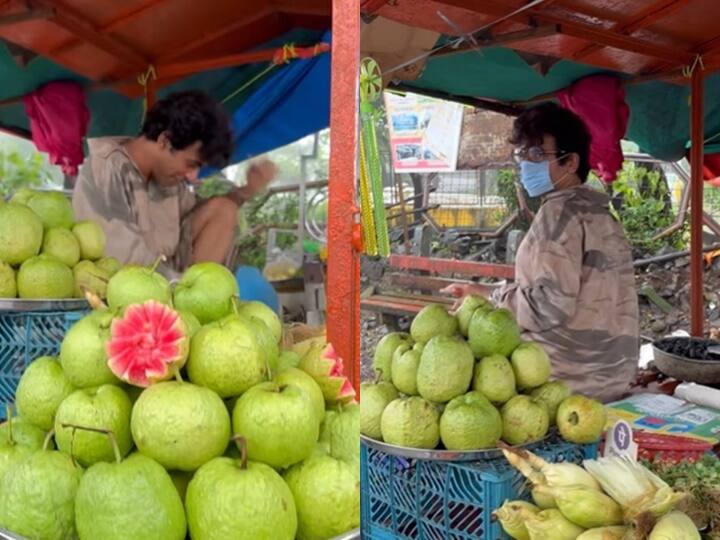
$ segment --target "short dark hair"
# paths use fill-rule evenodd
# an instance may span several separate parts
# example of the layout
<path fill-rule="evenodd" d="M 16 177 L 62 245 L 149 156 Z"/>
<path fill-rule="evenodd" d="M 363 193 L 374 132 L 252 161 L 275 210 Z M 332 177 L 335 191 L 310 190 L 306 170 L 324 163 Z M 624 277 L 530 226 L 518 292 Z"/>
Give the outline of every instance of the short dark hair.
<path fill-rule="evenodd" d="M 151 140 L 157 140 L 162 133 L 166 132 L 172 147 L 178 150 L 184 149 L 198 141 L 201 143 L 200 154 L 204 162 L 213 167 L 222 168 L 227 164 L 232 150 L 232 139 L 228 114 L 216 100 L 203 91 L 185 91 L 172 94 L 159 101 L 148 111 L 140 134 Z"/>
<path fill-rule="evenodd" d="M 554 102 L 546 102 L 525 110 L 514 120 L 512 135 L 509 141 L 513 145 L 526 147 L 542 144 L 544 135 L 550 135 L 554 137 L 558 149 L 566 153 L 576 153 L 579 157 L 579 163 L 577 174 L 582 182 L 585 182 L 591 168 L 589 158 L 590 152 L 591 136 L 585 124 L 581 118 L 571 111 L 562 107 Z"/>

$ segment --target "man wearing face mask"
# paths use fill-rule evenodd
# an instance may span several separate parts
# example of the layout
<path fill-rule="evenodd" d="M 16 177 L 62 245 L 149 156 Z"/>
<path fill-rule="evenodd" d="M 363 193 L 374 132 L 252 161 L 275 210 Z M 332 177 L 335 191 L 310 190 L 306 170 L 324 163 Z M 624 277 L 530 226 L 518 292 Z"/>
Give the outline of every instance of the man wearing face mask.
<path fill-rule="evenodd" d="M 513 311 L 526 339 L 540 343 L 552 359 L 553 377 L 565 380 L 574 390 L 607 402 L 621 398 L 635 377 L 639 350 L 639 315 L 631 250 L 622 228 L 610 212 L 610 201 L 606 194 L 585 185 L 589 171 L 590 136 L 582 120 L 570 111 L 552 103 L 545 103 L 525 111 L 515 120 L 510 141 L 516 148 L 513 155 L 519 163 L 521 183 L 531 197 L 542 197 L 542 205 L 518 250 L 515 267 L 515 282 L 496 291 L 493 296 L 495 303 Z M 458 297 L 473 293 L 480 294 L 489 292 L 481 286 L 452 285 L 442 291 Z"/>

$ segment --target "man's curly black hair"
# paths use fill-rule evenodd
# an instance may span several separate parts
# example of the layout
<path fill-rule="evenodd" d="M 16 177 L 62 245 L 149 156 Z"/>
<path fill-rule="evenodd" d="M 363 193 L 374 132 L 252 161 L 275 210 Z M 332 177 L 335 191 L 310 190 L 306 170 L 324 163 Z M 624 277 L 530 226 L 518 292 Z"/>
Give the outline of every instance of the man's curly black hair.
<path fill-rule="evenodd" d="M 585 183 L 591 167 L 589 159 L 591 139 L 588 129 L 581 118 L 571 111 L 553 102 L 545 102 L 522 112 L 514 121 L 512 134 L 509 140 L 512 145 L 526 147 L 543 144 L 543 135 L 552 135 L 556 142 L 557 149 L 567 153 L 576 153 L 579 157 L 579 163 L 577 174 L 581 181 Z M 561 164 L 564 159 L 560 159 Z"/>
<path fill-rule="evenodd" d="M 173 148 L 180 151 L 198 141 L 201 143 L 200 154 L 203 161 L 212 167 L 221 168 L 227 164 L 232 150 L 232 141 L 229 117 L 220 104 L 209 95 L 201 91 L 185 91 L 172 94 L 156 103 L 147 113 L 140 135 L 155 141 L 162 133 L 166 133 Z"/>

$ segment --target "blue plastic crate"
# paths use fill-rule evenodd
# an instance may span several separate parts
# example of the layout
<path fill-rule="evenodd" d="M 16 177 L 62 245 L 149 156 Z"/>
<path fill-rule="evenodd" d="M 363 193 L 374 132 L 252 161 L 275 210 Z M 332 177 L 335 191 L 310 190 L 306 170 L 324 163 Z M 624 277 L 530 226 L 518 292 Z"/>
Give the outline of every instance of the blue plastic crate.
<path fill-rule="evenodd" d="M 13 403 L 16 389 L 20 378 L 28 364 L 40 356 L 57 356 L 62 340 L 70 326 L 84 315 L 86 311 L 44 311 L 42 312 L 0 312 L 0 418 L 5 419 L 6 405 Z"/>
<path fill-rule="evenodd" d="M 453 462 L 400 458 L 361 443 L 361 527 L 363 540 L 392 540 L 407 539 L 430 540 L 509 540 L 498 523 L 491 520 L 491 513 L 507 499 L 528 498 L 528 491 L 525 479 L 501 457 L 481 461 Z M 584 459 L 591 459 L 597 456 L 597 445 L 574 445 L 554 437 L 532 451 L 545 459 L 554 462 L 567 461 L 579 463 Z"/>

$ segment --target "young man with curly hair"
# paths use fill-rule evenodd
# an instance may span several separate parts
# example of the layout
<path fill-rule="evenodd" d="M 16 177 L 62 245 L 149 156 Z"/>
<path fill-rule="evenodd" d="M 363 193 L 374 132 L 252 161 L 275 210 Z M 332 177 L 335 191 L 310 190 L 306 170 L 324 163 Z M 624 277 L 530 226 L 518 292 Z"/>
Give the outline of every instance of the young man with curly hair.
<path fill-rule="evenodd" d="M 610 211 L 610 202 L 606 194 L 586 185 L 590 167 L 590 135 L 582 120 L 572 112 L 554 103 L 545 103 L 525 111 L 515 120 L 510 143 L 516 147 L 514 153 L 520 169 L 520 181 L 530 197 L 541 197 L 542 204 L 518 250 L 515 266 L 515 282 L 495 292 L 494 299 L 497 304 L 513 311 L 526 339 L 537 342 L 545 348 L 552 362 L 553 376 L 565 380 L 575 390 L 608 402 L 622 397 L 635 377 L 639 352 L 639 312 L 631 250 L 621 225 Z M 459 297 L 468 294 L 490 292 L 481 286 L 454 284 L 443 291 Z"/>
<path fill-rule="evenodd" d="M 73 193 L 73 206 L 78 220 L 93 220 L 101 225 L 107 237 L 106 255 L 115 257 L 124 263 L 148 265 L 163 254 L 167 260 L 159 269 L 171 278 L 195 262 L 211 261 L 223 263 L 231 249 L 237 221 L 237 208 L 270 183 L 276 172 L 275 166 L 269 161 L 260 162 L 248 169 L 246 186 L 233 189 L 228 195 L 199 202 L 187 184 L 196 183 L 199 170 L 204 164 L 219 168 L 226 165 L 232 151 L 232 140 L 228 115 L 212 97 L 198 90 L 173 94 L 158 102 L 148 111 L 140 133 L 136 138 L 106 137 L 88 140 L 89 154 L 80 171 Z"/>

